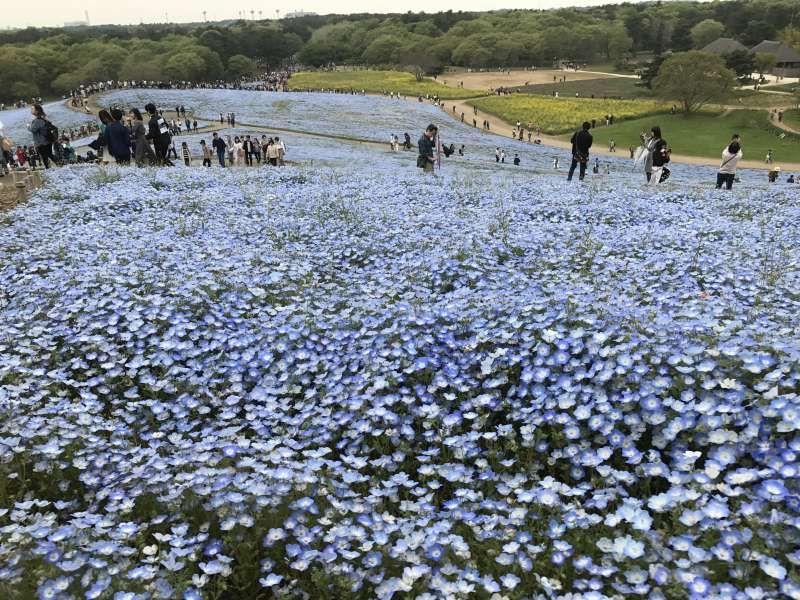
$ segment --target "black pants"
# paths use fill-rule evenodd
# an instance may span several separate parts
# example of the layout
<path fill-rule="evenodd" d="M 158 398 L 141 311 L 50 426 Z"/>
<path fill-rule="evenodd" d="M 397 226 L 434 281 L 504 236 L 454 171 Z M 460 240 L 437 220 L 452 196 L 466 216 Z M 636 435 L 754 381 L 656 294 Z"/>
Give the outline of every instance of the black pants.
<path fill-rule="evenodd" d="M 204 167 L 210 167 L 211 165 L 211 160 L 208 158 L 204 158 L 202 163 Z"/>
<path fill-rule="evenodd" d="M 188 158 L 184 158 L 184 162 L 186 167 L 191 166 L 191 160 Z"/>
<path fill-rule="evenodd" d="M 722 185 L 725 184 L 727 190 L 731 190 L 734 182 L 735 174 L 719 173 L 717 175 L 716 189 L 721 189 Z"/>
<path fill-rule="evenodd" d="M 579 180 L 584 180 L 586 172 L 587 166 L 587 162 L 577 160 L 573 158 L 569 171 L 568 176 L 568 181 L 571 181 L 577 166 L 580 165 L 579 172 Z"/>
<path fill-rule="evenodd" d="M 52 144 L 46 144 L 44 145 L 36 146 L 37 153 L 38 153 L 46 169 L 50 169 L 50 161 L 56 162 L 53 155 Z"/>
<path fill-rule="evenodd" d="M 167 156 L 168 150 L 171 149 L 167 145 L 157 142 L 154 144 L 154 148 L 157 160 L 157 165 L 162 165 L 173 166 L 171 162 Z"/>

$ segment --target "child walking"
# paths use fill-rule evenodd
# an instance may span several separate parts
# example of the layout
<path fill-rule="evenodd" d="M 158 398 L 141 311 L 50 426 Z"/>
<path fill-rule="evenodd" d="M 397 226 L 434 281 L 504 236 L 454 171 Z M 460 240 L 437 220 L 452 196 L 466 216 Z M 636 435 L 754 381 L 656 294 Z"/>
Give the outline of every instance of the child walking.
<path fill-rule="evenodd" d="M 182 154 L 185 166 L 191 166 L 191 154 L 187 144 L 187 142 L 182 142 Z"/>

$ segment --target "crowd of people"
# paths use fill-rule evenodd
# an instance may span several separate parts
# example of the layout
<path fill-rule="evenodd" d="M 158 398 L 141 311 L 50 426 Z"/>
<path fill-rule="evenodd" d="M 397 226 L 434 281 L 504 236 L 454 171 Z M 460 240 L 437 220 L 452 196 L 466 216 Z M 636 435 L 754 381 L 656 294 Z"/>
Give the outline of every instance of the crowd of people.
<path fill-rule="evenodd" d="M 90 123 L 61 132 L 47 117 L 41 103 L 32 98 L 31 104 L 21 100 L 14 107 L 31 105 L 32 120 L 29 127 L 33 143 L 15 146 L 11 139 L 0 134 L 0 150 L 2 154 L 1 176 L 11 168 L 34 168 L 85 162 L 109 162 L 111 158 L 118 164 L 155 165 L 172 166 L 175 159 L 190 167 L 196 159 L 206 168 L 215 163 L 222 167 L 269 165 L 280 166 L 285 164 L 286 146 L 277 136 L 258 135 L 224 136 L 214 131 L 210 143 L 202 139 L 195 148 L 183 141 L 177 149 L 174 138 L 185 133 L 198 133 L 199 124 L 182 105 L 176 106 L 174 118 L 169 119 L 151 102 L 145 106 L 145 117 L 136 107 L 125 111 L 117 107 L 98 111 L 99 124 Z M 137 88 L 178 89 L 212 88 L 273 90 L 285 88 L 290 72 L 283 71 L 235 82 L 159 82 L 113 81 L 84 85 L 70 94 L 72 107 L 88 109 L 88 98 L 93 94 L 115 89 Z M 642 167 L 648 185 L 659 185 L 670 177 L 671 150 L 657 125 L 641 135 L 641 145 L 630 149 L 635 168 Z M 571 181 L 577 170 L 579 180 L 585 179 L 594 140 L 591 131 L 600 124 L 613 125 L 615 116 L 608 114 L 602 118 L 584 122 L 571 138 L 571 161 L 566 180 Z M 432 124 L 418 141 L 418 167 L 430 172 L 442 153 L 446 156 L 465 154 L 465 146 L 437 146 L 438 129 Z M 716 187 L 730 189 L 737 180 L 736 169 L 743 156 L 741 136 L 735 135 L 722 151 Z M 534 123 L 524 124 L 518 121 L 512 131 L 512 139 L 540 144 L 541 127 Z M 411 150 L 411 136 L 405 132 L 402 143 L 396 133 L 389 136 L 390 151 Z M 97 133 L 97 137 L 89 144 L 90 150 L 83 156 L 77 154 L 70 141 Z M 236 114 L 219 112 L 220 125 L 236 126 Z M 435 95 L 417 96 L 419 102 L 428 101 L 446 111 L 444 103 Z M 497 147 L 495 153 L 496 163 L 505 163 L 507 156 L 504 149 Z M 780 178 L 780 167 L 773 165 L 768 176 L 770 183 Z M 365 94 L 364 90 L 313 90 L 331 93 Z M 472 124 L 477 128 L 478 109 L 473 107 Z M 515 152 L 512 162 L 518 167 L 523 159 Z M 765 162 L 771 165 L 775 159 L 770 149 Z M 490 132 L 490 122 L 484 118 L 481 128 Z M 600 173 L 600 161 L 595 158 L 594 173 Z M 609 139 L 609 152 L 615 152 L 615 142 Z M 800 183 L 800 178 L 789 177 L 787 183 Z M 452 104 L 452 113 L 457 116 L 457 106 Z M 461 123 L 465 122 L 465 112 L 460 112 Z M 552 167 L 560 168 L 557 156 Z M 386 92 L 390 97 L 395 98 L 394 92 Z"/>

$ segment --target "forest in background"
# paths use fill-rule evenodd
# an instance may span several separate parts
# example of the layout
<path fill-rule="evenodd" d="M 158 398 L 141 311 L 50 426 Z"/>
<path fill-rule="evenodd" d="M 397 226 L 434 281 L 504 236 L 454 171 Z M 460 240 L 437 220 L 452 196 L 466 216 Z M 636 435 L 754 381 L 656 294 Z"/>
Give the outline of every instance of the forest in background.
<path fill-rule="evenodd" d="M 107 80 L 233 80 L 262 68 L 274 68 L 289 62 L 314 67 L 347 64 L 402 69 L 420 74 L 437 74 L 447 65 L 475 68 L 549 66 L 556 60 L 623 62 L 636 53 L 661 54 L 666 51 L 682 51 L 701 47 L 720 36 L 733 37 L 749 47 L 767 39 L 781 39 L 800 46 L 800 0 L 736 0 L 727 2 L 661 2 L 547 10 L 503 10 L 480 13 L 458 12 L 390 14 L 311 15 L 279 20 L 61 28 L 32 28 L 0 32 L 0 100 L 12 101 L 16 99 L 64 94 L 84 82 Z"/>

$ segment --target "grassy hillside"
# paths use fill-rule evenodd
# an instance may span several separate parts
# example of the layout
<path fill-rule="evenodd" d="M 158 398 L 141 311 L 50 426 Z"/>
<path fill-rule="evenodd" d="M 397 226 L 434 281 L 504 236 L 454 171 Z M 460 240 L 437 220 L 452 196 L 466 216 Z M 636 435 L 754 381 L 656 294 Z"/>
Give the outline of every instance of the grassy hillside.
<path fill-rule="evenodd" d="M 745 158 L 762 161 L 768 150 L 773 150 L 776 161 L 800 162 L 800 136 L 788 134 L 783 140 L 778 137 L 781 132 L 770 124 L 766 112 L 753 110 L 736 110 L 723 116 L 699 115 L 687 117 L 665 114 L 622 122 L 609 127 L 599 127 L 592 132 L 595 138 L 595 144 L 605 146 L 609 139 L 614 139 L 620 152 L 625 152 L 628 146 L 638 146 L 640 132 L 648 130 L 654 125 L 660 125 L 665 138 L 675 153 L 692 156 L 719 157 L 723 148 L 734 132 L 742 135 Z"/>
<path fill-rule="evenodd" d="M 480 96 L 483 92 L 472 90 L 462 90 L 442 85 L 429 80 L 417 81 L 414 75 L 408 72 L 390 71 L 366 70 L 362 71 L 341 71 L 301 72 L 293 75 L 289 81 L 289 88 L 293 90 L 318 89 L 364 90 L 369 93 L 387 93 L 392 92 L 410 96 L 437 95 L 444 99 L 450 99 Z"/>

